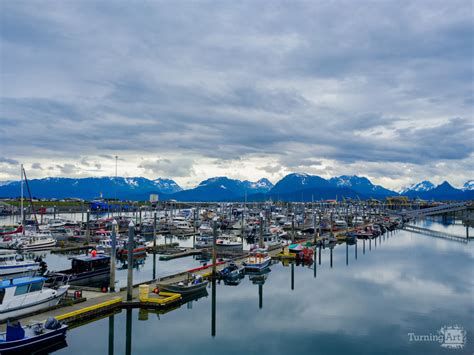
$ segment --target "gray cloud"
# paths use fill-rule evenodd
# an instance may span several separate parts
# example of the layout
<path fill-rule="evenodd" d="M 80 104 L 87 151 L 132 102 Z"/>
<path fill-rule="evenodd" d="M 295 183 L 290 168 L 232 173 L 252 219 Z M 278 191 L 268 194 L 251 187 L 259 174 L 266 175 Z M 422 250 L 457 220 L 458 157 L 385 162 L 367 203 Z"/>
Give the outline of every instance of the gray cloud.
<path fill-rule="evenodd" d="M 43 168 L 41 164 L 37 162 L 36 162 L 32 164 L 31 163 L 31 168 L 34 169 L 39 170 L 43 170 Z"/>
<path fill-rule="evenodd" d="M 256 154 L 276 158 L 261 169 L 271 174 L 286 170 L 329 171 L 329 167 L 321 168 L 317 163 L 326 158 L 334 162 L 333 172 L 350 165 L 361 169 L 350 173 L 368 174 L 368 165 L 390 163 L 429 167 L 439 176 L 444 168 L 435 168 L 439 162 L 468 162 L 474 151 L 472 140 L 472 5 L 465 1 L 398 2 L 392 1 L 364 4 L 348 1 L 326 2 L 242 2 L 238 4 L 212 1 L 167 3 L 161 2 L 116 5 L 110 2 L 70 2 L 54 5 L 17 1 L 2 3 L 1 40 L 1 75 L 0 136 L 3 154 L 21 160 L 45 157 L 62 163 L 57 165 L 62 174 L 82 173 L 92 167 L 101 170 L 102 164 L 82 157 L 92 155 L 111 161 L 116 156 L 134 155 L 145 159 L 136 165 L 146 173 L 175 177 L 188 177 L 193 174 L 193 162 L 186 159 L 155 159 L 156 155 L 190 156 L 213 159 L 217 162 L 249 159 Z M 375 169 L 370 172 L 382 177 L 391 173 Z M 459 179 L 467 177 L 470 169 L 459 170 Z"/>
<path fill-rule="evenodd" d="M 186 177 L 193 174 L 193 160 L 184 158 L 170 160 L 165 158 L 161 158 L 154 160 L 146 160 L 142 162 L 138 167 L 150 173 L 156 177 L 164 176 L 179 177 Z"/>
<path fill-rule="evenodd" d="M 3 163 L 11 165 L 17 165 L 20 163 L 17 160 L 4 157 L 0 157 L 0 163 Z"/>

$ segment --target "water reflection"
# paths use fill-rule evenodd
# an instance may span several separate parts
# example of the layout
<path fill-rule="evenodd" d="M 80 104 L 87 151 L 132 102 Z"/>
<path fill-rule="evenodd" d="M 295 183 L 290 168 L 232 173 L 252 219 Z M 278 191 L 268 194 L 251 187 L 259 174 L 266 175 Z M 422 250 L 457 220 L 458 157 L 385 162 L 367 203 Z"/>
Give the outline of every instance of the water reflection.
<path fill-rule="evenodd" d="M 215 338 L 216 332 L 216 279 L 214 278 L 212 279 L 211 288 L 212 286 L 211 295 L 211 305 L 212 303 L 211 310 L 211 336 Z"/>
<path fill-rule="evenodd" d="M 109 355 L 113 355 L 114 353 L 114 326 L 115 316 L 113 315 L 112 314 L 109 318 L 109 329 L 108 348 L 108 353 Z"/>
<path fill-rule="evenodd" d="M 126 340 L 125 353 L 126 355 L 130 355 L 131 354 L 132 342 L 132 310 L 131 308 L 127 308 L 126 313 Z"/>
<path fill-rule="evenodd" d="M 290 352 L 313 353 L 316 345 L 326 353 L 352 353 L 357 343 L 358 352 L 366 354 L 395 353 L 439 353 L 441 349 L 436 343 L 413 344 L 408 342 L 407 333 L 413 331 L 423 334 L 433 332 L 446 324 L 461 324 L 470 335 L 474 331 L 471 316 L 474 311 L 472 302 L 474 249 L 472 244 L 460 245 L 400 231 L 386 235 L 377 244 L 384 244 L 367 257 L 357 258 L 358 243 L 362 243 L 363 253 L 366 241 L 362 240 L 353 245 L 355 262 L 349 263 L 350 270 L 336 266 L 347 261 L 351 246 L 339 245 L 324 249 L 314 250 L 314 258 L 321 253 L 330 254 L 334 268 L 316 262 L 308 267 L 300 267 L 295 263 L 290 270 L 281 264 L 272 264 L 270 273 L 249 275 L 236 287 L 229 287 L 223 283 L 211 283 L 211 297 L 202 298 L 196 305 L 173 310 L 160 319 L 153 317 L 141 322 L 135 322 L 130 330 L 133 337 L 133 354 L 151 354 L 159 343 L 163 353 L 182 354 L 200 353 L 205 354 L 236 354 L 260 352 L 264 354 L 286 353 Z M 66 353 L 107 353 L 107 342 L 96 341 L 89 352 L 81 350 L 86 338 L 106 338 L 107 319 L 71 331 L 68 337 L 69 348 Z M 116 314 L 116 330 L 123 334 L 127 313 Z M 115 344 L 121 349 L 126 346 L 124 337 L 114 337 Z M 211 335 L 208 328 L 195 325 L 208 322 L 211 310 Z M 263 310 L 263 297 L 265 296 L 265 312 L 256 312 L 258 295 L 258 308 Z M 341 301 L 341 295 L 350 295 L 351 302 Z M 217 292 L 219 292 L 219 315 L 216 314 Z M 220 335 L 216 336 L 217 321 Z M 298 277 L 298 289 L 294 284 Z"/>

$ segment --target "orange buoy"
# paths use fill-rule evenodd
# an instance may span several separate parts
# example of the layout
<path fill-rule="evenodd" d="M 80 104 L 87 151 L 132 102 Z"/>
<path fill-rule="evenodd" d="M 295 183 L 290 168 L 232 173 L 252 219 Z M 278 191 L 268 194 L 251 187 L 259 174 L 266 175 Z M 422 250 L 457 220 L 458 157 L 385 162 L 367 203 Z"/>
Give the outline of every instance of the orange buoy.
<path fill-rule="evenodd" d="M 92 250 L 91 252 L 91 256 L 94 257 L 96 257 L 97 253 L 97 251 L 96 250 Z"/>

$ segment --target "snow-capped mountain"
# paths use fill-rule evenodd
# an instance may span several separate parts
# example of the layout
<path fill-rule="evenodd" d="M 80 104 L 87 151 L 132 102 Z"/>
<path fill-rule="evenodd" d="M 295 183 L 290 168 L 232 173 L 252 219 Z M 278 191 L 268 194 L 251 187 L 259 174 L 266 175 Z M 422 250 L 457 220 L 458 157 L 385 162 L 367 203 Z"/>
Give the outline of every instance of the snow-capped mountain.
<path fill-rule="evenodd" d="M 169 194 L 181 191 L 183 190 L 175 181 L 170 179 L 159 178 L 154 180 L 153 179 L 154 184 L 157 188 L 157 189 L 163 193 Z"/>
<path fill-rule="evenodd" d="M 197 187 L 212 187 L 216 188 L 226 189 L 238 196 L 242 196 L 246 194 L 263 193 L 268 192 L 274 185 L 266 178 L 261 179 L 256 182 L 252 182 L 247 180 L 242 181 L 237 179 L 231 179 L 226 177 L 220 176 L 222 177 L 215 177 L 207 179 L 201 182 Z"/>
<path fill-rule="evenodd" d="M 305 189 L 318 188 L 329 187 L 330 183 L 326 180 L 318 176 L 306 174 L 307 173 L 293 173 L 287 175 L 280 180 L 275 185 L 271 190 L 271 194 L 289 193 Z"/>
<path fill-rule="evenodd" d="M 49 177 L 42 179 L 35 179 L 29 180 L 29 184 L 32 195 L 39 198 L 64 198 L 71 197 L 87 199 L 93 199 L 102 196 L 108 198 L 116 197 L 122 199 L 129 199 L 138 198 L 147 199 L 148 193 L 155 193 L 170 194 L 183 190 L 173 180 L 163 179 L 150 180 L 142 177 L 95 177 L 75 179 L 76 178 L 63 178 Z M 0 187 L 0 197 L 16 197 L 20 195 L 20 181 L 14 181 Z"/>
<path fill-rule="evenodd" d="M 329 183 L 336 187 L 345 187 L 350 188 L 355 191 L 362 194 L 375 195 L 393 195 L 397 193 L 387 189 L 381 186 L 372 184 L 372 183 L 369 179 L 365 177 L 361 177 L 354 175 L 350 176 L 346 175 L 340 176 L 329 179 Z"/>
<path fill-rule="evenodd" d="M 463 191 L 473 191 L 474 189 L 474 180 L 469 180 L 465 182 L 462 188 Z"/>
<path fill-rule="evenodd" d="M 408 186 L 399 191 L 400 194 L 406 194 L 410 192 L 426 192 L 431 190 L 435 188 L 435 185 L 429 181 L 425 181 L 427 180 L 414 184 Z"/>

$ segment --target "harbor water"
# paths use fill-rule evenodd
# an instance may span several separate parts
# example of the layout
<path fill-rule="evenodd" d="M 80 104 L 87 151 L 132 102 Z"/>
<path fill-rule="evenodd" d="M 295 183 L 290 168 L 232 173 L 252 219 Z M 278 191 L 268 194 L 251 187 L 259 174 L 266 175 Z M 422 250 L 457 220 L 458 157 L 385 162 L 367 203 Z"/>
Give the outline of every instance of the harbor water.
<path fill-rule="evenodd" d="M 474 347 L 474 244 L 455 242 L 399 230 L 370 241 L 359 240 L 356 246 L 343 244 L 321 250 L 321 264 L 317 252 L 312 265 L 284 265 L 275 262 L 266 277 L 252 278 L 247 275 L 238 286 L 230 286 L 216 282 L 214 292 L 210 283 L 207 295 L 164 314 L 159 314 L 142 310 L 123 310 L 110 317 L 103 318 L 72 329 L 67 334 L 67 346 L 57 351 L 58 354 L 146 354 L 154 353 L 175 354 L 342 354 L 346 353 L 365 354 L 472 354 Z M 463 348 L 454 350 L 442 346 L 436 336 L 442 327 L 456 327 L 466 332 L 467 341 Z M 424 222 L 427 227 L 457 234 L 464 229 L 456 225 L 445 226 L 434 220 Z M 191 258 L 158 264 L 160 270 L 171 264 L 181 270 L 196 262 Z M 426 335 L 432 340 L 422 340 L 416 335 Z M 149 255 L 144 265 L 153 263 Z"/>

